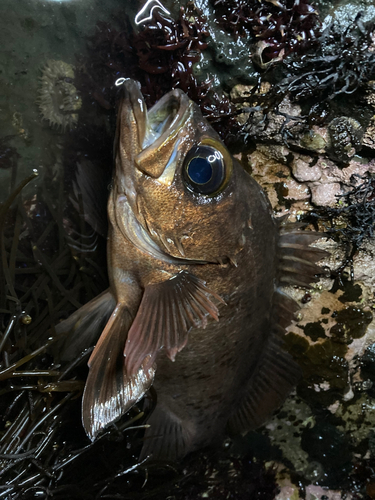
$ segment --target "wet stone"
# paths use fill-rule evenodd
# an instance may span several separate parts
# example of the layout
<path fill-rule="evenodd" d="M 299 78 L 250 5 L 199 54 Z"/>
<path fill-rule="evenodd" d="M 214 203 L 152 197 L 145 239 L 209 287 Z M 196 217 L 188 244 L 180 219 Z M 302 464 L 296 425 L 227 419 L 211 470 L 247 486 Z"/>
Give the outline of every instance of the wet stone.
<path fill-rule="evenodd" d="M 314 323 L 307 323 L 304 327 L 303 329 L 305 334 L 309 336 L 313 341 L 317 341 L 320 338 L 326 338 L 325 329 L 322 327 L 320 322 L 316 322 Z"/>
<path fill-rule="evenodd" d="M 312 405 L 324 406 L 328 406 L 332 404 L 336 401 L 339 394 L 344 395 L 348 389 L 348 372 L 349 366 L 345 356 L 348 349 L 346 344 L 337 342 L 330 338 L 327 338 L 311 344 L 308 340 L 293 332 L 289 332 L 285 337 L 286 346 L 288 350 L 296 360 L 302 369 L 303 377 L 297 388 L 298 395 Z"/>
<path fill-rule="evenodd" d="M 350 306 L 338 312 L 336 318 L 336 324 L 331 328 L 330 332 L 335 339 L 345 343 L 351 343 L 355 339 L 361 338 L 365 334 L 367 327 L 372 320 L 372 312 L 357 307 Z"/>
<path fill-rule="evenodd" d="M 329 480 L 333 487 L 338 482 L 341 487 L 348 478 L 347 474 L 351 464 L 352 454 L 344 433 L 340 432 L 336 427 L 329 423 L 325 422 L 318 422 L 314 427 L 305 429 L 301 438 L 301 443 L 302 447 L 309 455 L 312 460 L 320 463 L 323 468 L 325 473 L 323 476 L 325 480 Z"/>

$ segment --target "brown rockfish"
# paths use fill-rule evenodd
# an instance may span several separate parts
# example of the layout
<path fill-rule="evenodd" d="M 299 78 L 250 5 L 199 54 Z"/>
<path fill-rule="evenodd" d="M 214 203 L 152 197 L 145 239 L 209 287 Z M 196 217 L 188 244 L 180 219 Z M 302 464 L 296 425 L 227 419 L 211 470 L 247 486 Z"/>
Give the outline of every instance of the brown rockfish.
<path fill-rule="evenodd" d="M 92 440 L 107 426 L 118 419 L 141 398 L 152 384 L 157 392 L 157 404 L 148 421 L 150 427 L 146 430 L 142 456 L 152 454 L 154 458 L 176 459 L 213 442 L 227 430 L 243 433 L 262 424 L 283 401 L 299 377 L 299 368 L 282 348 L 281 338 L 298 306 L 278 289 L 283 283 L 306 286 L 315 279 L 320 269 L 315 263 L 326 254 L 308 245 L 321 235 L 276 222 L 264 191 L 230 154 L 218 135 L 203 117 L 197 105 L 178 89 L 171 91 L 148 111 L 137 82 L 129 79 L 122 84 L 124 94 L 118 113 L 115 169 L 109 201 L 108 267 L 110 288 L 58 326 L 57 332 L 67 331 L 64 358 L 69 359 L 88 346 L 96 344 L 88 363 L 90 368 L 83 397 L 82 410 L 83 426 Z"/>

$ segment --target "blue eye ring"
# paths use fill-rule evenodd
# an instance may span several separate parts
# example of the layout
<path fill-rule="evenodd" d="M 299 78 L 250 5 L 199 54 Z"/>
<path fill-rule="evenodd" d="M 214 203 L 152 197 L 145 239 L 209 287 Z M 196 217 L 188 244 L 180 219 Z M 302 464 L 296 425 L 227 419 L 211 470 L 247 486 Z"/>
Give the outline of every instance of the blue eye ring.
<path fill-rule="evenodd" d="M 226 179 L 226 168 L 223 155 L 219 150 L 209 145 L 201 144 L 190 149 L 186 156 L 183 168 L 183 180 L 186 186 L 189 190 L 199 194 L 212 195 L 218 192 L 223 185 Z"/>

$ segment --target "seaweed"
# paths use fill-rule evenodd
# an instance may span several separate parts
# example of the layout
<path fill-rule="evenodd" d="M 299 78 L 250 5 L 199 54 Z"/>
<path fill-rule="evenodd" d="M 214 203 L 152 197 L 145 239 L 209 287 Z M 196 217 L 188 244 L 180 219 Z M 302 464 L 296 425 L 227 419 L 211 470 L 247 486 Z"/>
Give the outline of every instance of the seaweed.
<path fill-rule="evenodd" d="M 283 142 L 289 147 L 298 148 L 302 134 L 308 132 L 312 125 L 323 126 L 335 117 L 348 115 L 346 96 L 351 95 L 350 117 L 354 112 L 363 125 L 371 118 L 367 107 L 363 105 L 363 88 L 375 75 L 375 53 L 373 49 L 374 22 L 363 23 L 361 11 L 346 28 L 342 28 L 338 22 L 329 24 L 315 40 L 314 47 L 306 50 L 301 54 L 295 52 L 277 63 L 267 67 L 265 71 L 259 74 L 257 83 L 244 96 L 234 99 L 238 106 L 245 103 L 240 111 L 247 113 L 248 117 L 241 130 L 240 134 L 246 144 L 256 140 L 269 140 L 268 124 L 282 122 L 277 130 L 273 132 L 272 138 L 278 142 L 277 136 L 281 136 Z M 291 105 L 300 105 L 302 112 L 294 116 L 284 111 Z M 339 157 L 339 161 L 345 161 L 347 157 Z"/>
<path fill-rule="evenodd" d="M 345 269 L 348 265 L 352 267 L 353 258 L 366 241 L 373 238 L 375 230 L 375 179 L 373 175 L 369 174 L 364 177 L 354 174 L 351 178 L 351 188 L 344 194 L 338 196 L 338 205 L 335 207 L 326 207 L 318 208 L 309 212 L 302 217 L 304 221 L 323 226 L 326 233 L 341 244 L 345 249 L 345 257 L 342 264 L 332 275 L 340 277 Z"/>
<path fill-rule="evenodd" d="M 153 11 L 153 16 L 142 24 L 137 32 L 133 29 L 129 19 L 123 13 L 118 16 L 116 27 L 102 21 L 97 23 L 96 32 L 88 41 L 88 58 L 80 58 L 77 80 L 77 85 L 83 96 L 84 102 L 96 103 L 102 112 L 111 113 L 115 108 L 119 90 L 113 85 L 119 77 L 131 77 L 141 82 L 141 89 L 148 107 L 156 103 L 161 97 L 174 88 L 180 88 L 195 102 L 200 106 L 203 114 L 224 139 L 231 133 L 235 135 L 238 125 L 235 119 L 237 112 L 227 96 L 222 92 L 214 91 L 210 80 L 199 81 L 194 74 L 194 64 L 200 60 L 201 54 L 207 48 L 209 32 L 205 19 L 192 2 L 188 2 L 186 8 L 182 7 L 176 20 L 158 11 Z"/>
<path fill-rule="evenodd" d="M 279 84 L 286 87 L 286 91 L 291 93 L 294 99 L 302 99 L 313 96 L 318 97 L 323 101 L 330 100 L 341 94 L 353 94 L 365 83 L 369 81 L 375 73 L 375 54 L 370 48 L 373 42 L 371 35 L 374 29 L 374 23 L 363 23 L 361 18 L 363 13 L 359 12 L 353 22 L 343 31 L 338 24 L 332 23 L 325 29 L 319 38 L 319 46 L 313 53 L 307 54 L 299 61 L 293 62 L 288 66 L 288 70 L 295 73 Z"/>
<path fill-rule="evenodd" d="M 87 439 L 83 434 L 76 442 L 72 437 L 64 440 L 64 435 L 74 426 L 73 417 L 80 414 L 73 410 L 83 389 L 85 372 L 82 367 L 89 353 L 85 353 L 69 365 L 61 364 L 58 351 L 53 346 L 60 340 L 54 333 L 54 326 L 58 321 L 104 289 L 107 285 L 107 279 L 95 262 L 100 262 L 95 252 L 84 249 L 87 233 L 84 221 L 78 214 L 70 219 L 70 226 L 74 231 L 80 247 L 72 248 L 71 236 L 66 231 L 67 219 L 63 209 L 67 204 L 63 182 L 59 183 L 57 196 L 47 190 L 48 175 L 40 179 L 35 194 L 21 199 L 21 190 L 35 178 L 34 174 L 18 185 L 0 208 L 0 252 L 1 256 L 0 291 L 0 415 L 0 475 L 1 479 L 0 498 L 29 498 L 43 495 L 48 498 L 66 467 L 81 453 L 79 447 L 87 446 Z"/>
<path fill-rule="evenodd" d="M 253 53 L 253 61 L 261 67 L 265 67 L 270 62 L 279 57 L 283 58 L 293 52 L 302 53 L 316 43 L 321 24 L 316 9 L 306 0 L 224 0 L 211 0 L 215 10 L 217 22 L 223 29 L 232 34 L 235 39 L 239 37 L 246 37 L 251 39 L 255 42 L 261 41 L 261 58 L 258 52 Z"/>
<path fill-rule="evenodd" d="M 275 85 L 271 93 L 273 98 L 289 95 L 294 102 L 300 102 L 309 98 L 319 99 L 320 103 L 328 102 L 340 95 L 347 94 L 353 94 L 375 75 L 375 53 L 371 48 L 374 23 L 363 23 L 361 18 L 363 14 L 359 12 L 353 21 L 343 30 L 338 23 L 331 23 L 323 31 L 317 40 L 317 44 L 313 51 L 308 51 L 301 57 L 296 56 L 282 63 L 285 68 L 284 72 L 288 75 L 281 78 Z M 277 70 L 280 71 L 280 64 Z"/>

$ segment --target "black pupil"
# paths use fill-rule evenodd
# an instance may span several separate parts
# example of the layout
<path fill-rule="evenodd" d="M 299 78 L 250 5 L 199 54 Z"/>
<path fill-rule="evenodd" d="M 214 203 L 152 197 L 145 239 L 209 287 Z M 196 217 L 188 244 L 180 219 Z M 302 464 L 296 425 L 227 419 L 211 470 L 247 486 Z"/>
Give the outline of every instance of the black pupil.
<path fill-rule="evenodd" d="M 188 173 L 189 177 L 194 183 L 199 184 L 205 184 L 211 180 L 213 171 L 211 164 L 207 159 L 203 158 L 193 158 L 190 162 L 188 166 Z"/>
<path fill-rule="evenodd" d="M 185 160 L 182 175 L 183 180 L 188 190 L 201 194 L 210 195 L 217 193 L 224 184 L 225 180 L 226 170 L 222 153 L 215 148 L 209 145 L 202 144 L 202 145 L 193 146 L 187 154 Z"/>

